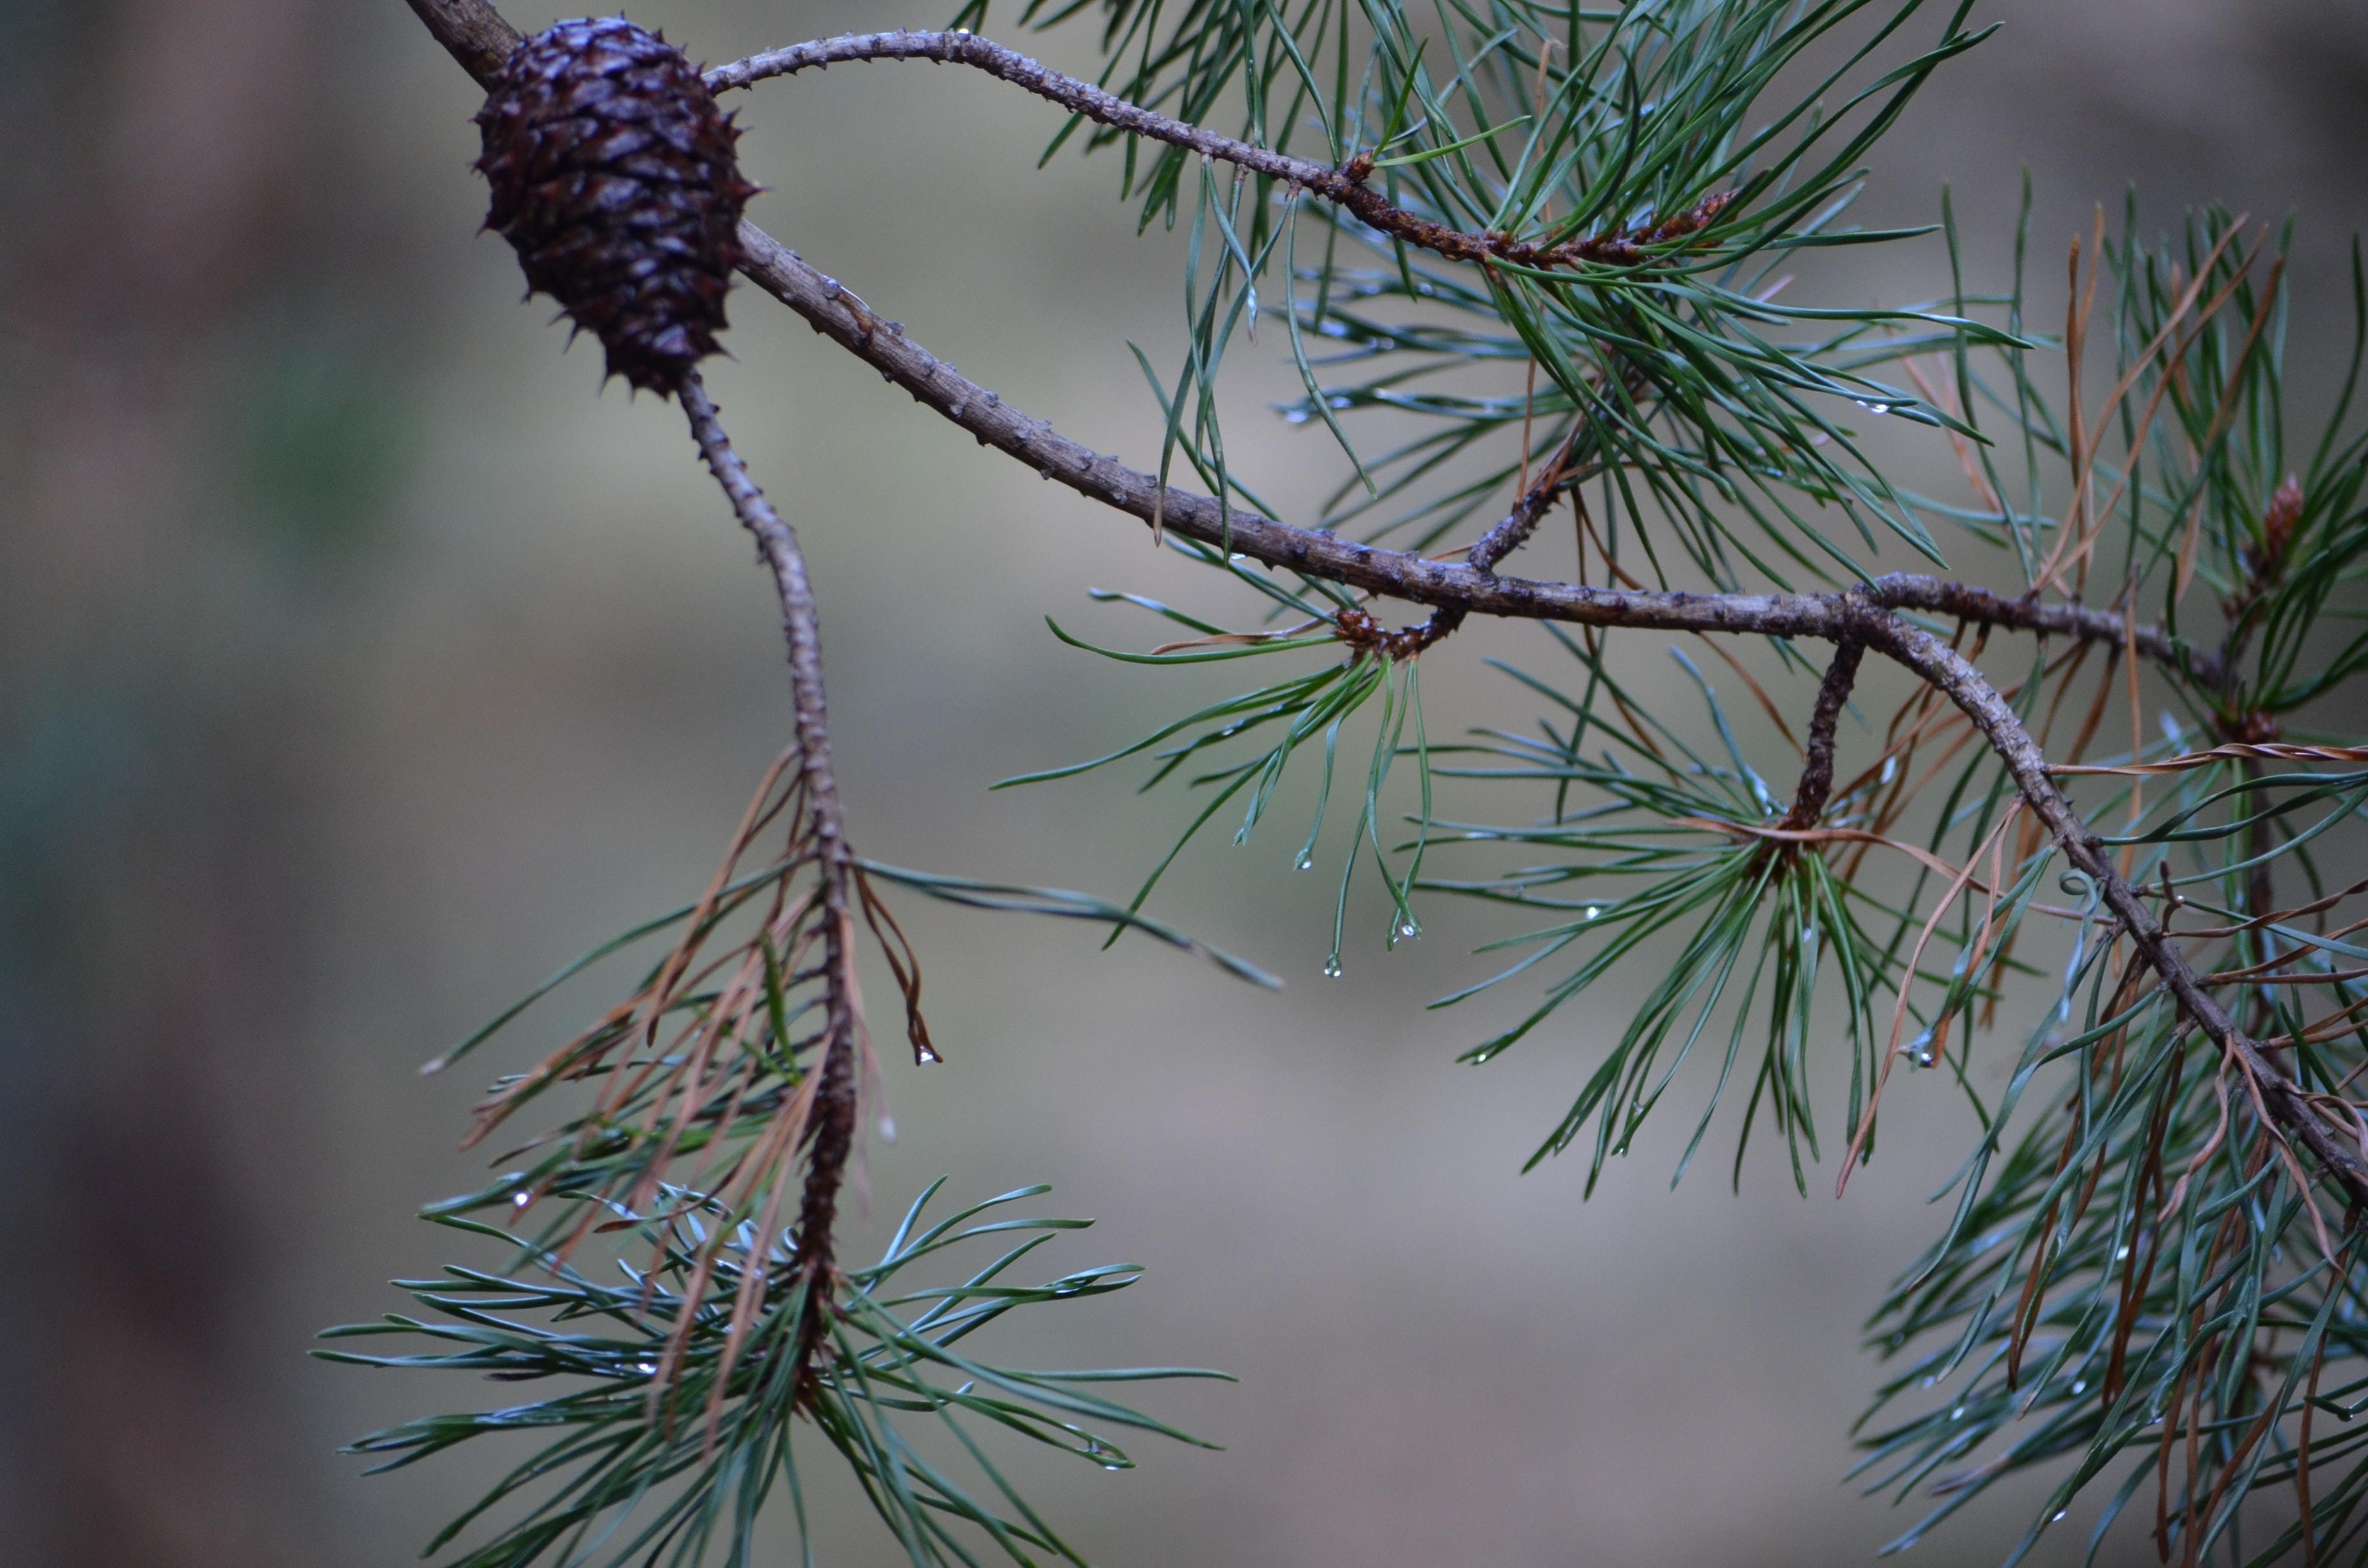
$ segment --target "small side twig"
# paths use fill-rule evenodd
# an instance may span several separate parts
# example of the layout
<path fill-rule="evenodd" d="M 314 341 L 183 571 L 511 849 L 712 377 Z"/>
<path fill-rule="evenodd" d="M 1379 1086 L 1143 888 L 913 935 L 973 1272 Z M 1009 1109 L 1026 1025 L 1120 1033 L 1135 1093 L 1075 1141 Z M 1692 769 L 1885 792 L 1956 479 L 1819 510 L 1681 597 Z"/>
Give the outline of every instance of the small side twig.
<path fill-rule="evenodd" d="M 1830 794 L 1833 781 L 1839 717 L 1853 687 L 1865 646 L 1854 637 L 1845 637 L 1837 643 L 1835 653 L 1817 693 L 1812 710 L 1803 769 L 1793 805 L 1781 826 L 1797 832 L 1818 824 Z"/>

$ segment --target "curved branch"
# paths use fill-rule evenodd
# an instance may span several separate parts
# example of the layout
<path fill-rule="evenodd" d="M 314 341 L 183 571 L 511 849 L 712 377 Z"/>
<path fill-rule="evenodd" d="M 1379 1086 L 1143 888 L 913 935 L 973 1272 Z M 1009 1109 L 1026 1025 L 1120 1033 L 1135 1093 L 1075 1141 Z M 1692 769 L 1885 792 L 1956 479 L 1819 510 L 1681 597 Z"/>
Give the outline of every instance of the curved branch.
<path fill-rule="evenodd" d="M 796 1232 L 797 1267 L 808 1289 L 793 1354 L 792 1388 L 802 1385 L 806 1364 L 826 1320 L 834 1265 L 832 1239 L 837 1199 L 852 1148 L 858 1113 L 857 1028 L 854 1002 L 852 913 L 858 864 L 845 834 L 842 811 L 830 758 L 816 603 L 794 529 L 774 509 L 740 460 L 697 372 L 687 372 L 677 392 L 702 456 L 774 577 L 788 652 L 804 804 L 816 845 L 826 964 L 825 1026 L 812 1118 L 809 1164 Z"/>
<path fill-rule="evenodd" d="M 971 66 L 1108 127 L 1163 142 L 1297 187 L 1346 209 L 1375 230 L 1453 260 L 1546 269 L 1589 264 L 1631 267 L 1651 259 L 1654 248 L 1698 233 L 1731 203 L 1733 193 L 1720 193 L 1645 228 L 1618 228 L 1546 246 L 1501 234 L 1466 233 L 1398 208 L 1367 183 L 1378 165 L 1368 151 L 1336 167 L 1242 142 L 1150 110 L 969 31 L 894 31 L 837 36 L 764 51 L 704 73 L 707 85 L 717 93 L 747 87 L 758 81 L 846 62 L 921 60 Z"/>
<path fill-rule="evenodd" d="M 2142 896 L 2114 868 L 2109 856 L 2057 785 L 2039 747 L 2004 699 L 1967 659 L 1936 638 L 1888 614 L 1870 614 L 1863 626 L 1869 643 L 1948 695 L 1987 739 L 2013 778 L 2020 791 L 2073 866 L 2095 883 L 2104 903 L 2128 933 L 2135 949 L 2187 1014 L 2246 1075 L 2257 1105 L 2283 1134 L 2308 1149 L 2356 1210 L 2368 1210 L 2368 1165 L 2339 1144 L 2305 1102 L 2302 1092 L 2233 1021 L 2208 992 L 2146 905 Z"/>
<path fill-rule="evenodd" d="M 1837 638 L 1844 624 L 1844 595 L 1717 594 L 1600 588 L 1550 580 L 1501 576 L 1479 567 L 1369 546 L 1326 532 L 1302 528 L 1160 483 L 1026 415 L 928 352 L 860 299 L 751 222 L 744 222 L 739 236 L 746 275 L 832 340 L 975 438 L 1090 499 L 1148 523 L 1280 568 L 1429 606 L 1492 616 L 1673 631 Z M 1886 608 L 1917 608 L 2035 631 L 2123 645 L 2131 633 L 2120 617 L 2079 607 L 2016 599 L 1939 579 L 1896 574 L 1873 580 L 1861 597 Z M 2170 664 L 2196 660 L 2189 647 L 2152 628 L 2138 629 L 2137 646 Z M 1529 497 L 1490 533 L 1520 538 L 1519 517 L 1536 501 Z"/>

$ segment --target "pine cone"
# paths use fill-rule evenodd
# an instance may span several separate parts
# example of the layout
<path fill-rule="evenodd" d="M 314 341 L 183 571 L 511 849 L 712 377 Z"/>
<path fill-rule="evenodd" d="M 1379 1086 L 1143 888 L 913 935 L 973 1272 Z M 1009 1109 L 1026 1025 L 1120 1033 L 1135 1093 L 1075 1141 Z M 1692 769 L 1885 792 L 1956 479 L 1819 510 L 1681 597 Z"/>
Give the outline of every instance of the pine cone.
<path fill-rule="evenodd" d="M 688 369 L 716 348 L 714 334 L 725 326 L 724 301 L 739 251 L 735 233 L 746 199 L 759 188 L 742 180 L 735 159 L 737 131 L 683 53 L 649 30 L 619 17 L 562 21 L 524 42 L 507 61 L 476 119 L 483 131 L 483 155 L 476 166 L 493 188 L 486 226 L 503 234 L 517 250 L 530 290 L 553 295 L 580 330 L 590 329 L 607 347 L 607 370 L 638 388 L 671 392 Z"/>

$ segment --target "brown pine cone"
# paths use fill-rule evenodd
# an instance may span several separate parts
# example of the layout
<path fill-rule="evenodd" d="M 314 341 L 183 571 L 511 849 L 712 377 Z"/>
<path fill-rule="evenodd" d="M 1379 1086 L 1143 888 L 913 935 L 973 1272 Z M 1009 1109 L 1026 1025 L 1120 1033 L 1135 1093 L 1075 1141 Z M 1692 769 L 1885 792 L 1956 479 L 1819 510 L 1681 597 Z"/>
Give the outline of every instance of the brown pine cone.
<path fill-rule="evenodd" d="M 620 17 L 562 21 L 524 42 L 509 58 L 478 117 L 484 153 L 476 166 L 493 188 L 486 226 L 505 235 L 517 251 L 530 290 L 553 295 L 581 330 L 591 330 L 606 347 L 608 373 L 665 395 L 699 359 L 715 351 L 714 335 L 725 326 L 724 300 L 739 254 L 735 233 L 746 198 L 758 189 L 742 179 L 734 156 L 738 131 L 682 52 L 658 36 Z"/>

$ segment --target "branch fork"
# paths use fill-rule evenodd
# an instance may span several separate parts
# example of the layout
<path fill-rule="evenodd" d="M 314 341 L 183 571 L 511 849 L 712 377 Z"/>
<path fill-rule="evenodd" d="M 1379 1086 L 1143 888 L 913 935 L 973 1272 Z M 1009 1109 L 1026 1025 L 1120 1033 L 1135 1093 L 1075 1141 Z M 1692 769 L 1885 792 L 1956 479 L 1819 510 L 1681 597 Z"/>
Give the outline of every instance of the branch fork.
<path fill-rule="evenodd" d="M 2280 1144 L 2304 1147 L 2355 1217 L 2368 1210 L 2368 1162 L 2332 1131 L 2316 1105 L 2223 1010 L 2062 792 L 2041 749 L 2009 702 L 1965 656 L 1907 619 L 1903 611 L 2126 649 L 2214 687 L 2228 680 L 2240 643 L 2209 654 L 2110 611 L 1998 595 L 1966 584 L 1900 574 L 1827 595 L 1658 592 L 1497 575 L 1492 568 L 1531 530 L 1561 488 L 1561 462 L 1459 564 L 1357 543 L 1170 487 L 1072 440 L 966 379 L 752 222 L 739 231 L 745 274 L 822 334 L 973 437 L 1110 509 L 1287 572 L 1432 607 L 1428 623 L 1392 632 L 1361 609 L 1341 613 L 1338 634 L 1357 650 L 1399 659 L 1420 653 L 1473 614 L 1676 631 L 1822 640 L 1837 644 L 1813 710 L 1802 777 L 1782 830 L 1805 833 L 1820 821 L 1832 788 L 1836 725 L 1867 650 L 1878 653 L 1949 698 L 2006 766 L 2021 798 L 2073 867 L 2090 881 L 2142 960 L 2237 1072 Z M 1723 193 L 1639 232 L 1618 231 L 1543 247 L 1504 235 L 1463 233 L 1392 205 L 1369 181 L 1379 165 L 1368 152 L 1336 168 L 1241 142 L 1139 108 L 968 33 L 860 34 L 765 52 L 707 74 L 716 92 L 845 61 L 928 58 L 975 67 L 1113 129 L 1200 153 L 1336 202 L 1374 229 L 1454 260 L 1543 269 L 1645 264 L 1660 248 L 1702 235 L 1736 198 Z M 829 758 L 814 597 L 793 534 L 746 474 L 695 374 L 682 383 L 681 398 L 702 454 L 771 571 L 782 608 L 802 760 L 820 844 L 834 971 L 849 962 L 854 860 L 846 842 Z M 828 1237 L 855 1122 L 857 1025 L 844 990 L 835 987 L 800 1227 L 803 1266 L 818 1287 L 831 1269 Z M 441 42 L 483 82 L 518 38 L 484 0 L 409 0 Z M 2273 570 L 2282 540 L 2271 538 L 2256 570 Z M 2301 507 L 2281 489 L 2281 516 Z M 819 1318 L 799 1350 L 811 1354 Z"/>

